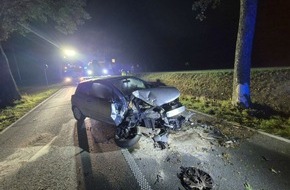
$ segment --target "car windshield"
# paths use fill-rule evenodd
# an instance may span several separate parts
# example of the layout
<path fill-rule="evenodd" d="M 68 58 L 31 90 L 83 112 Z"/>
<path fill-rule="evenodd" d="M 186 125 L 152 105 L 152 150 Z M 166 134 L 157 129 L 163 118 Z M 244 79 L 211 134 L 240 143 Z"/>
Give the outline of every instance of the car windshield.
<path fill-rule="evenodd" d="M 130 77 L 128 78 L 124 78 L 112 80 L 112 84 L 118 89 L 126 96 L 131 95 L 132 92 L 136 90 L 143 89 L 147 88 L 147 86 L 144 81 L 141 80 L 136 78 Z"/>

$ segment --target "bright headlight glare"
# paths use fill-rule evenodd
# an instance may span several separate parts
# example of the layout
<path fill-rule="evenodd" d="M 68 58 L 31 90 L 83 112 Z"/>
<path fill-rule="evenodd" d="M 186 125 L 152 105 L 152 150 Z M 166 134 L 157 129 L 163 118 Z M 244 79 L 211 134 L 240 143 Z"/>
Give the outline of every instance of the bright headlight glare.
<path fill-rule="evenodd" d="M 87 74 L 90 75 L 94 74 L 93 73 L 93 71 L 91 70 L 87 70 Z"/>
<path fill-rule="evenodd" d="M 103 74 L 108 74 L 108 70 L 106 69 L 104 69 L 102 70 Z"/>
<path fill-rule="evenodd" d="M 65 82 L 71 82 L 73 80 L 69 77 L 66 77 L 65 80 Z"/>

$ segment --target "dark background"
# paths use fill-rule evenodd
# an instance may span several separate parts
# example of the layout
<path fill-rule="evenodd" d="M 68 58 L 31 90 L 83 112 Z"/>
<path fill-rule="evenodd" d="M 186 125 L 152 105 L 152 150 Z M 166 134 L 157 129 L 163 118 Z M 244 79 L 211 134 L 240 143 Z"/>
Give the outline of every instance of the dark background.
<path fill-rule="evenodd" d="M 238 25 L 239 9 L 239 0 L 222 0 L 220 6 L 213 10 L 209 9 L 205 20 L 201 22 L 195 19 L 196 13 L 192 11 L 192 0 L 148 0 L 144 1 L 128 0 L 121 1 L 115 0 L 87 0 L 87 10 L 92 18 L 83 25 L 72 35 L 66 36 L 57 32 L 52 24 L 35 24 L 32 29 L 41 37 L 31 33 L 25 36 L 14 35 L 6 44 L 6 51 L 10 60 L 10 64 L 16 80 L 20 81 L 15 68 L 17 62 L 23 81 L 36 80 L 43 82 L 43 65 L 48 64 L 48 76 L 52 81 L 58 78 L 63 58 L 61 50 L 62 46 L 70 46 L 77 50 L 79 54 L 77 59 L 85 63 L 103 54 L 110 58 L 115 58 L 119 66 L 126 67 L 139 64 L 142 71 L 167 71 L 213 69 L 233 69 L 236 37 Z M 290 32 L 289 11 L 290 3 L 282 0 L 259 0 L 256 29 L 252 59 L 252 67 L 267 67 L 290 66 L 290 58 L 289 54 L 290 40 L 289 36 Z"/>

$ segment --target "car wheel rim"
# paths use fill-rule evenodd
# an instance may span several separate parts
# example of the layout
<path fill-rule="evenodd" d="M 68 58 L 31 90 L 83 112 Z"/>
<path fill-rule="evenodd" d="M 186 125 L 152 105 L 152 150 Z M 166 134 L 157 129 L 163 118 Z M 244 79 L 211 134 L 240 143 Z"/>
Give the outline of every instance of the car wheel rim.
<path fill-rule="evenodd" d="M 214 183 L 212 178 L 209 174 L 202 170 L 198 169 L 194 167 L 181 167 L 181 173 L 177 175 L 180 179 L 183 186 L 187 189 L 209 190 L 213 189 Z"/>

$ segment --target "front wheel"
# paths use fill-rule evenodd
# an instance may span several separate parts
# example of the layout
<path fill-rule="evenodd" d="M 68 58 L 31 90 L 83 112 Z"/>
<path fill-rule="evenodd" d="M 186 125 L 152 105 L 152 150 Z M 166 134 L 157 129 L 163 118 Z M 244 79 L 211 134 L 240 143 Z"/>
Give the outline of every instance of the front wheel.
<path fill-rule="evenodd" d="M 119 127 L 116 129 L 115 140 L 115 141 L 118 146 L 122 148 L 127 148 L 131 147 L 137 143 L 140 140 L 141 136 L 140 130 L 138 126 L 136 126 L 132 128 L 125 127 L 127 128 Z"/>

